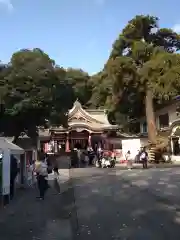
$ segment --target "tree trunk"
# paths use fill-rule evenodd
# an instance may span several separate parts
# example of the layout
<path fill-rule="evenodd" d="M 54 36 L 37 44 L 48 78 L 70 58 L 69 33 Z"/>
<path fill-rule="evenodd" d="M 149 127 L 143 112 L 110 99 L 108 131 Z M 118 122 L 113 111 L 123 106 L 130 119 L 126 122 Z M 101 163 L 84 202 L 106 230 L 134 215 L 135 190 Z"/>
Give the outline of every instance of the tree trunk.
<path fill-rule="evenodd" d="M 153 104 L 153 97 L 152 92 L 149 88 L 146 92 L 145 103 L 146 113 L 146 117 L 148 132 L 148 138 L 151 143 L 152 144 L 156 144 L 156 137 L 157 133 L 155 120 Z"/>

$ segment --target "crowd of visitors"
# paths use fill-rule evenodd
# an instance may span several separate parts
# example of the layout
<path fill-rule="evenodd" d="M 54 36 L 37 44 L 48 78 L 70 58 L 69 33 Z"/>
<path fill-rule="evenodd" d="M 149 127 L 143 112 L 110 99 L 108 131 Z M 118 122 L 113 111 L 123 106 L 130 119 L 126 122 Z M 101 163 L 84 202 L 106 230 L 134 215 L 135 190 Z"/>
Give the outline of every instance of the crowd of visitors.
<path fill-rule="evenodd" d="M 54 172 L 55 179 L 56 179 L 55 183 L 57 184 L 57 179 L 59 174 L 57 161 L 54 156 L 54 158 L 53 159 L 46 154 L 42 153 L 40 153 L 38 159 L 38 160 L 33 163 L 33 172 L 36 174 L 37 184 L 39 190 L 39 194 L 38 199 L 43 200 L 47 191 L 49 187 L 48 182 L 48 174 Z M 96 160 L 98 161 L 99 160 L 107 157 L 113 159 L 113 160 L 115 164 L 116 158 L 115 151 L 111 150 L 107 151 L 108 150 L 103 150 L 101 146 L 97 146 L 97 147 L 93 149 L 92 147 L 87 147 L 87 149 L 74 148 L 71 152 L 71 167 L 75 167 L 76 168 L 80 167 L 84 167 L 88 165 L 90 166 L 94 165 Z M 148 155 L 145 148 L 141 149 L 143 150 L 140 150 L 134 160 L 133 158 L 130 150 L 126 153 L 125 157 L 127 162 L 127 167 L 130 171 L 131 170 L 133 166 L 133 162 L 142 162 L 143 168 L 147 168 Z M 16 162 L 12 156 L 11 159 L 11 164 L 14 164 L 12 168 L 14 172 L 11 173 L 11 194 L 13 197 L 14 181 L 14 180 L 18 172 L 18 170 L 16 166 Z"/>
<path fill-rule="evenodd" d="M 81 167 L 89 165 L 90 166 L 94 165 L 96 161 L 100 160 L 103 158 L 107 158 L 105 157 L 111 158 L 115 160 L 116 156 L 115 157 L 115 152 L 112 150 L 105 150 L 99 145 L 100 146 L 95 146 L 95 148 L 89 147 L 87 147 L 87 149 L 74 148 L 71 152 L 71 166 L 74 167 Z"/>
<path fill-rule="evenodd" d="M 116 161 L 116 155 L 114 150 L 105 150 L 100 146 L 99 146 L 93 149 L 92 147 L 88 147 L 86 150 L 78 148 L 74 148 L 71 152 L 71 166 L 74 167 L 82 167 L 88 165 L 92 166 L 91 165 L 95 164 L 96 160 L 100 160 L 99 161 L 104 158 L 110 158 L 114 160 L 115 163 Z M 136 156 L 133 155 L 129 149 L 125 155 L 125 159 L 127 164 L 127 169 L 130 170 L 133 168 L 133 163 L 142 163 L 143 169 L 145 169 L 147 168 L 148 158 L 148 154 L 145 147 L 143 148 L 141 148 L 136 155 Z"/>
<path fill-rule="evenodd" d="M 55 184 L 59 186 L 57 183 L 59 173 L 58 168 L 58 163 L 55 157 L 50 157 L 42 152 L 40 153 L 37 160 L 33 162 L 31 166 L 33 174 L 36 176 L 38 189 L 39 189 L 39 194 L 38 199 L 43 200 L 47 191 L 49 187 L 48 182 L 48 174 L 53 172 L 55 177 Z M 71 152 L 71 167 L 75 167 L 75 168 L 95 165 L 97 160 L 99 161 L 106 157 L 113 159 L 114 165 L 115 167 L 116 157 L 116 153 L 112 150 L 108 150 L 110 151 L 104 150 L 100 145 L 93 148 L 89 146 L 86 150 L 79 147 L 74 148 Z M 133 163 L 142 163 L 143 168 L 146 169 L 148 161 L 148 154 L 145 148 L 142 148 L 137 154 L 134 159 L 134 157 L 129 149 L 125 155 L 125 159 L 127 163 L 127 169 L 130 170 L 133 168 Z M 20 170 L 19 169 L 18 161 L 15 156 L 11 155 L 10 162 L 10 198 L 13 199 L 14 195 L 15 184 L 16 178 Z"/>

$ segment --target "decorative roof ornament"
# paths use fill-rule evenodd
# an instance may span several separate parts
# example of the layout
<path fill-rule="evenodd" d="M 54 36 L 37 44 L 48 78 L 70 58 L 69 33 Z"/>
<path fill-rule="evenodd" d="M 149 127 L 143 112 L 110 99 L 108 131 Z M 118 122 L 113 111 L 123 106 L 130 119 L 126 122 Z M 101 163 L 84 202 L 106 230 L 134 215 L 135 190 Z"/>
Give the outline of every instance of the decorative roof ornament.
<path fill-rule="evenodd" d="M 74 106 L 77 107 L 81 108 L 80 107 L 82 106 L 78 99 L 78 97 L 74 103 Z"/>

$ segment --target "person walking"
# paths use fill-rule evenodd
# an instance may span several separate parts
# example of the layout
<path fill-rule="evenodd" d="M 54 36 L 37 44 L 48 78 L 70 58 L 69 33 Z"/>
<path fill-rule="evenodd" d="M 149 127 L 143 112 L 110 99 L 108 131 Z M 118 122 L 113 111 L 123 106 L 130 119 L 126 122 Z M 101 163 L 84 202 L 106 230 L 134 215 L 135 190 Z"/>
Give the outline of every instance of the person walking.
<path fill-rule="evenodd" d="M 60 178 L 58 163 L 56 159 L 54 161 L 53 167 L 54 165 L 53 169 L 54 173 L 54 187 L 56 191 L 60 194 L 61 192 L 60 185 L 60 181 L 59 176 Z"/>
<path fill-rule="evenodd" d="M 36 161 L 35 166 L 35 171 L 37 176 L 37 180 L 39 192 L 39 197 L 38 197 L 40 200 L 44 200 L 45 194 L 48 188 L 49 188 L 48 183 L 47 176 L 48 178 L 48 173 L 47 169 L 48 167 L 46 163 L 45 164 L 45 159 L 40 159 L 42 160 Z"/>
<path fill-rule="evenodd" d="M 93 147 L 89 147 L 88 149 L 88 153 L 89 163 L 90 166 L 93 165 L 94 153 L 93 149 L 91 148 Z"/>
<path fill-rule="evenodd" d="M 78 154 L 77 149 L 74 148 L 71 152 L 71 166 L 77 168 L 78 166 L 78 160 L 79 162 L 78 158 Z"/>
<path fill-rule="evenodd" d="M 99 161 L 101 159 L 103 155 L 103 151 L 100 145 L 99 146 L 97 149 L 97 157 Z"/>
<path fill-rule="evenodd" d="M 116 164 L 116 157 L 115 152 L 112 148 L 111 154 L 110 152 L 111 164 L 111 168 L 114 168 Z"/>
<path fill-rule="evenodd" d="M 132 156 L 130 151 L 129 149 L 125 156 L 127 162 L 127 166 L 128 170 L 131 170 L 132 168 L 132 159 L 133 161 Z"/>
<path fill-rule="evenodd" d="M 140 160 L 141 160 L 143 165 L 143 169 L 147 169 L 147 168 L 148 154 L 145 148 L 143 148 L 143 149 L 140 156 Z"/>
<path fill-rule="evenodd" d="M 57 160 L 55 159 L 53 164 L 53 168 L 54 174 L 55 172 L 58 176 L 59 174 L 59 168 Z"/>

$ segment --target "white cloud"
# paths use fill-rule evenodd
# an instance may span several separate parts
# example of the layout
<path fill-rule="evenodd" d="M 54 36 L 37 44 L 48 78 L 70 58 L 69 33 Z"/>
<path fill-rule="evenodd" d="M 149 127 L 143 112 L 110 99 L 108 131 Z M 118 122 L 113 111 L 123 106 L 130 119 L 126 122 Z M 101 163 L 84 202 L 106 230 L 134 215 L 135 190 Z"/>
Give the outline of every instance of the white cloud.
<path fill-rule="evenodd" d="M 180 22 L 179 24 L 175 24 L 172 29 L 176 32 L 179 33 L 180 33 Z"/>
<path fill-rule="evenodd" d="M 0 0 L 0 5 L 4 5 L 8 10 L 8 11 L 12 11 L 14 8 L 12 3 L 11 0 Z"/>

